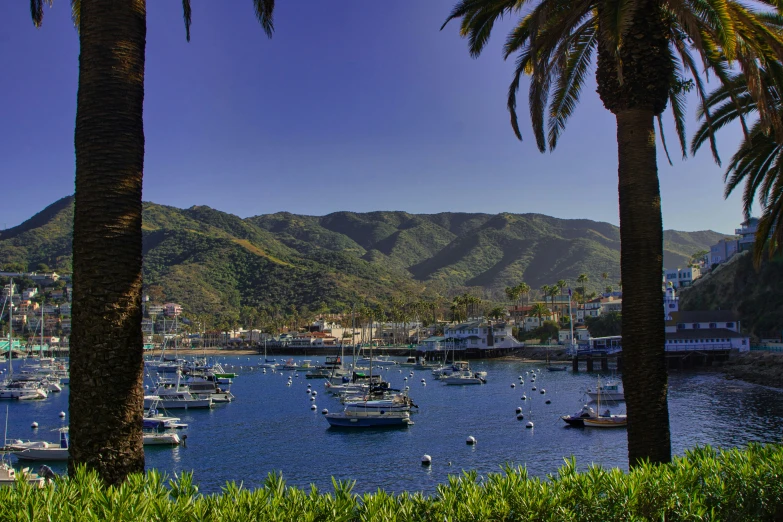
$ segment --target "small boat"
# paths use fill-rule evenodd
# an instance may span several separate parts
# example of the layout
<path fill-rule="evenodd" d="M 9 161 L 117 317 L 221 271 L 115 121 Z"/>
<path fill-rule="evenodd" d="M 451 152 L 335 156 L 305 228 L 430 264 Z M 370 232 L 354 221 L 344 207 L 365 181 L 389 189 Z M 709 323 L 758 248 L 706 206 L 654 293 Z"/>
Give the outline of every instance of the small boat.
<path fill-rule="evenodd" d="M 551 372 L 558 371 L 567 371 L 567 366 L 548 366 L 547 369 L 549 371 L 553 371 Z"/>
<path fill-rule="evenodd" d="M 372 404 L 386 401 L 367 401 L 362 403 L 354 403 L 347 405 L 343 412 L 326 414 L 325 416 L 331 427 L 342 428 L 398 427 L 406 427 L 414 423 L 410 419 L 410 411 L 403 409 L 389 409 L 381 407 L 377 404 Z"/>
<path fill-rule="evenodd" d="M 585 404 L 580 411 L 572 415 L 562 416 L 560 418 L 570 426 L 577 427 L 585 427 L 584 420 L 586 418 L 592 418 L 597 417 L 597 414 L 593 408 Z"/>
<path fill-rule="evenodd" d="M 596 417 L 592 417 L 583 419 L 585 427 L 613 428 L 620 427 L 627 427 L 627 415 L 624 414 L 620 415 L 611 415 L 608 409 L 604 413 Z"/>
<path fill-rule="evenodd" d="M 10 444 L 11 453 L 21 460 L 40 461 L 67 461 L 69 456 L 68 428 L 60 428 L 60 443 L 51 443 L 43 441 L 27 442 L 19 444 Z"/>
<path fill-rule="evenodd" d="M 594 401 L 619 401 L 624 401 L 624 392 L 620 387 L 620 383 L 617 381 L 609 381 L 602 385 L 599 383 L 594 391 L 590 389 L 587 390 L 587 395 Z"/>
<path fill-rule="evenodd" d="M 360 358 L 358 362 L 361 364 L 369 364 L 372 366 L 389 366 L 398 365 L 397 361 L 392 360 L 385 356 L 376 356 L 371 358 L 367 357 Z"/>
<path fill-rule="evenodd" d="M 410 367 L 415 367 L 418 363 L 418 361 L 416 357 L 408 357 L 405 362 L 398 363 L 401 365 L 399 366 Z"/>
<path fill-rule="evenodd" d="M 299 369 L 299 365 L 291 358 L 290 358 L 283 364 L 278 367 L 278 369 L 285 370 L 297 370 Z"/>
<path fill-rule="evenodd" d="M 439 379 L 447 385 L 462 385 L 485 384 L 486 380 L 478 374 L 474 373 L 469 370 L 462 370 L 458 372 L 453 372 L 449 375 L 443 376 Z"/>
<path fill-rule="evenodd" d="M 176 434 L 172 433 L 156 433 L 143 433 L 143 445 L 147 446 L 150 445 L 160 445 L 175 446 L 180 444 L 184 441 Z"/>
<path fill-rule="evenodd" d="M 0 486 L 14 487 L 19 476 L 28 483 L 40 488 L 44 487 L 46 482 L 46 478 L 30 471 L 30 468 L 22 468 L 17 475 L 17 471 L 12 466 L 5 462 L 0 462 Z"/>

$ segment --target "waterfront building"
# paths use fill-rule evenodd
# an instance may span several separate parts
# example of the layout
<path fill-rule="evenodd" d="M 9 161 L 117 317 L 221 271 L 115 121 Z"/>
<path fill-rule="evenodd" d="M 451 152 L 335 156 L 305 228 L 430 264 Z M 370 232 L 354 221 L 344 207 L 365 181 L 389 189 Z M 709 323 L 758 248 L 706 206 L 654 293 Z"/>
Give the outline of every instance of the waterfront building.
<path fill-rule="evenodd" d="M 741 332 L 741 325 L 734 312 L 726 310 L 717 310 L 715 311 L 681 311 L 671 312 L 665 324 L 666 346 L 666 351 L 692 351 L 727 350 L 750 351 L 750 338 Z"/>
<path fill-rule="evenodd" d="M 578 326 L 574 328 L 574 343 L 578 343 L 580 341 L 587 341 L 591 338 L 588 329 L 584 326 Z M 571 332 L 571 328 L 567 329 L 563 329 L 559 330 L 558 341 L 559 344 L 568 345 L 572 345 Z"/>
<path fill-rule="evenodd" d="M 735 230 L 735 234 L 739 236 L 738 245 L 738 251 L 741 252 L 752 250 L 753 245 L 755 241 L 755 236 L 758 229 L 758 218 L 749 218 L 741 223 L 741 227 L 736 229 Z"/>

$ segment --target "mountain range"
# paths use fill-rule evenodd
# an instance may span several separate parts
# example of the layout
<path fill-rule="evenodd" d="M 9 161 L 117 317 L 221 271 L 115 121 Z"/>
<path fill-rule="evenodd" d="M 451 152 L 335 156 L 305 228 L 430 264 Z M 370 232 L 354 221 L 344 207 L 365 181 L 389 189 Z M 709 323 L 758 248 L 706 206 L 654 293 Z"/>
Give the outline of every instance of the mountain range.
<path fill-rule="evenodd" d="M 499 214 L 465 213 L 414 214 L 399 211 L 337 212 L 323 216 L 308 216 L 282 212 L 243 218 L 200 205 L 185 209 L 145 202 L 143 220 L 145 286 L 158 292 L 161 299 L 177 301 L 194 313 L 237 309 L 242 305 L 343 309 L 352 302 L 381 301 L 392 296 L 438 294 L 446 297 L 473 287 L 486 298 L 504 299 L 502 290 L 523 280 L 535 289 L 562 279 L 574 281 L 581 272 L 590 277 L 589 289 L 596 290 L 619 283 L 619 228 L 611 224 L 584 219 L 568 220 L 537 214 Z M 16 264 L 32 270 L 42 264 L 65 273 L 70 270 L 73 211 L 72 196 L 57 201 L 18 226 L 0 232 L 0 265 Z M 692 254 L 717 242 L 726 235 L 711 231 L 688 232 L 664 231 L 664 266 L 685 266 Z"/>

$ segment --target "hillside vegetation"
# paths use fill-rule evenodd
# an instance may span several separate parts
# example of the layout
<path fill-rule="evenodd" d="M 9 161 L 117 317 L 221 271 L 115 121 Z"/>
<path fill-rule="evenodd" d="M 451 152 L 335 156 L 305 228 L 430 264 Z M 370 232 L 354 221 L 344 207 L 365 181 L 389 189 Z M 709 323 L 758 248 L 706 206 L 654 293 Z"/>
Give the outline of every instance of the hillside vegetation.
<path fill-rule="evenodd" d="M 537 214 L 497 214 L 463 213 L 411 214 L 404 212 L 338 212 L 323 216 L 305 216 L 283 212 L 244 219 L 204 206 L 181 209 L 145 202 L 144 211 L 144 285 L 159 287 L 165 299 L 179 301 L 191 312 L 209 312 L 221 308 L 237 309 L 241 305 L 346 308 L 351 302 L 378 301 L 407 294 L 448 295 L 478 286 L 485 297 L 503 299 L 503 289 L 524 280 L 534 289 L 561 279 L 574 281 L 581 272 L 591 277 L 588 287 L 596 290 L 619 283 L 619 229 L 611 224 L 586 220 L 564 220 Z M 54 203 L 19 226 L 0 233 L 0 264 L 16 263 L 31 270 L 41 263 L 64 272 L 70 271 L 73 197 L 67 197 Z M 708 247 L 724 235 L 709 231 L 690 233 L 670 231 L 665 232 L 665 266 L 684 266 L 695 251 Z"/>
<path fill-rule="evenodd" d="M 743 253 L 707 276 L 697 280 L 693 286 L 680 293 L 680 305 L 683 310 L 734 310 L 739 316 L 743 330 L 756 338 L 780 337 L 783 326 L 783 263 L 783 259 L 765 260 L 758 271 L 754 266 L 751 253 Z"/>

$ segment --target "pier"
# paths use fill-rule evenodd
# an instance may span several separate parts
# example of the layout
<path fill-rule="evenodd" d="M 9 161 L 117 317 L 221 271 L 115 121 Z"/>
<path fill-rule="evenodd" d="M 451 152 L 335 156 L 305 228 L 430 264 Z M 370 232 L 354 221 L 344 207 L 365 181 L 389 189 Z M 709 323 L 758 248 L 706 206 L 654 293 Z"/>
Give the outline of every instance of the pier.
<path fill-rule="evenodd" d="M 729 358 L 730 350 L 725 348 L 718 350 L 665 350 L 666 364 L 668 369 L 688 369 L 697 367 L 710 366 L 717 361 L 724 361 Z M 596 371 L 605 372 L 612 371 L 621 372 L 623 364 L 622 350 L 613 353 L 581 351 L 572 356 L 572 372 L 584 371 L 591 372 Z"/>

